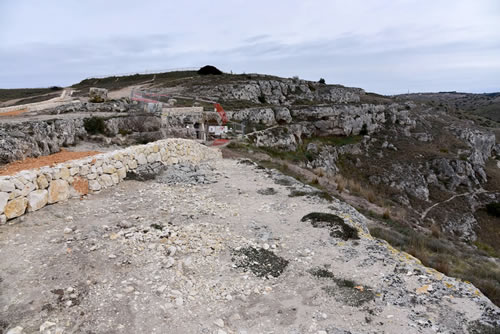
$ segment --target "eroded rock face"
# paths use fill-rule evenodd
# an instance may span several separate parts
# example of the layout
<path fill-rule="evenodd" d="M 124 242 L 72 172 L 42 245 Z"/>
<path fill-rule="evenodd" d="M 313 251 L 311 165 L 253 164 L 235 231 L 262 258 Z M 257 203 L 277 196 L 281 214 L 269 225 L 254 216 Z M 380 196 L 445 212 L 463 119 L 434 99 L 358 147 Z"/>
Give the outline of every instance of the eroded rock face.
<path fill-rule="evenodd" d="M 294 102 L 303 100 L 308 101 L 319 101 L 335 103 L 360 102 L 360 95 L 364 94 L 363 89 L 328 85 L 322 85 L 315 83 L 302 80 L 286 79 L 276 79 L 272 80 L 248 80 L 232 84 L 225 84 L 214 86 L 196 86 L 191 89 L 191 92 L 199 96 L 204 96 L 219 100 L 247 100 L 256 103 L 264 103 L 276 105 L 289 105 Z"/>
<path fill-rule="evenodd" d="M 287 151 L 293 151 L 297 149 L 297 146 L 301 138 L 298 138 L 285 127 L 274 127 L 261 131 L 257 131 L 247 135 L 247 138 L 253 142 L 257 147 L 267 147 Z"/>
<path fill-rule="evenodd" d="M 234 121 L 243 122 L 247 122 L 255 124 L 263 124 L 269 126 L 276 125 L 276 120 L 274 111 L 270 108 L 249 108 L 247 109 L 243 109 L 238 111 L 228 112 L 228 117 Z"/>
<path fill-rule="evenodd" d="M 76 144 L 80 139 L 87 134 L 83 125 L 83 119 L 59 119 L 57 120 L 35 122 L 26 122 L 18 124 L 11 124 L 7 123 L 3 124 L 0 133 L 0 163 L 6 163 L 17 160 L 21 160 L 27 157 L 36 157 L 59 152 L 62 146 L 67 146 Z"/>

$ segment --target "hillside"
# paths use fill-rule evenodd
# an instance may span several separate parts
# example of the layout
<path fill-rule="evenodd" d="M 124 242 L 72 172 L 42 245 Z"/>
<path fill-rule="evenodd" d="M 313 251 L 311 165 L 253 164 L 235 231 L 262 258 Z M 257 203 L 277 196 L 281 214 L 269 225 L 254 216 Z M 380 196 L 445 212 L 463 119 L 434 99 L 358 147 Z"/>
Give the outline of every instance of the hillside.
<path fill-rule="evenodd" d="M 202 106 L 206 112 L 213 111 L 213 104 L 205 101 L 215 101 L 222 104 L 231 122 L 230 127 L 245 126 L 245 138 L 235 139 L 224 150 L 225 156 L 250 158 L 261 166 L 275 168 L 309 183 L 326 194 L 351 204 L 368 217 L 367 225 L 372 235 L 386 240 L 395 247 L 407 252 L 444 274 L 470 281 L 495 303 L 500 306 L 500 227 L 497 208 L 500 202 L 499 125 L 497 115 L 498 94 L 435 93 L 401 95 L 392 97 L 369 93 L 359 88 L 257 74 L 198 75 L 195 71 L 187 71 L 98 79 L 88 79 L 72 86 L 77 103 L 2 121 L 4 141 L 0 150 L 2 162 L 58 152 L 60 147 L 78 145 L 82 142 L 98 142 L 103 145 L 127 145 L 155 140 L 163 137 L 159 114 L 144 113 L 144 107 L 128 100 L 132 88 L 143 92 L 164 94 L 160 101 L 171 107 Z M 186 124 L 195 126 L 194 116 L 179 115 L 170 119 L 170 135 L 197 138 L 196 130 L 186 130 Z M 89 103 L 88 94 L 90 87 L 106 88 L 111 99 L 102 103 Z"/>

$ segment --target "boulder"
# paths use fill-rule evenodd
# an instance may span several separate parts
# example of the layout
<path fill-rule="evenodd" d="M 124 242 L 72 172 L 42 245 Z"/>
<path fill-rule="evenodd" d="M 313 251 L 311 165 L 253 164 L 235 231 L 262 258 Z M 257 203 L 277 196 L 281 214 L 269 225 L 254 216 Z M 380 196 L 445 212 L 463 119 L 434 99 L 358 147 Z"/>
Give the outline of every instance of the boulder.
<path fill-rule="evenodd" d="M 280 124 L 288 124 L 292 122 L 292 118 L 289 109 L 285 107 L 278 107 L 280 108 L 275 108 L 275 118 L 277 123 Z"/>
<path fill-rule="evenodd" d="M 108 90 L 103 88 L 101 88 L 91 87 L 89 90 L 89 101 L 93 103 L 98 103 L 105 102 L 107 99 Z"/>

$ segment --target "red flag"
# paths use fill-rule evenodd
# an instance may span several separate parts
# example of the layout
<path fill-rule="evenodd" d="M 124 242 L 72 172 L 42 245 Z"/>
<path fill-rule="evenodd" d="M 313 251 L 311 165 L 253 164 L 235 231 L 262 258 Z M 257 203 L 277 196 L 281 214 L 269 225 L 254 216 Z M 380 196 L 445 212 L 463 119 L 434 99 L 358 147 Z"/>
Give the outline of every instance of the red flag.
<path fill-rule="evenodd" d="M 226 114 L 224 110 L 220 104 L 219 103 L 215 103 L 217 104 L 214 104 L 216 110 L 220 116 L 222 120 L 223 125 L 224 124 L 228 122 L 228 119 Z"/>

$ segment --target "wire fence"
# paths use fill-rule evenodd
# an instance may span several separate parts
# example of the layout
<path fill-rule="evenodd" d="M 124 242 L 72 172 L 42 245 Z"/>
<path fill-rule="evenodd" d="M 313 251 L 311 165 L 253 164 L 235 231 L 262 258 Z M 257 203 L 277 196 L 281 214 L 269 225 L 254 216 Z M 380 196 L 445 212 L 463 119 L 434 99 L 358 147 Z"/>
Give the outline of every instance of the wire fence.
<path fill-rule="evenodd" d="M 119 77 L 135 75 L 140 74 L 138 75 L 155 74 L 171 72 L 190 71 L 196 71 L 200 68 L 198 67 L 185 67 L 181 68 L 172 68 L 168 69 L 152 70 L 147 70 L 140 72 L 118 73 L 102 75 L 98 75 L 87 77 L 86 80 L 89 79 L 101 79 L 109 77 Z"/>

